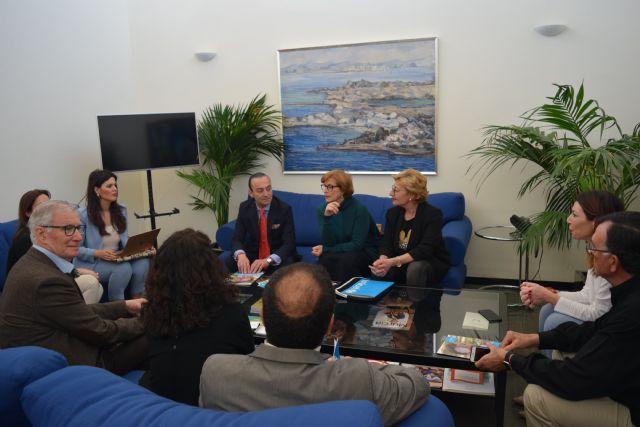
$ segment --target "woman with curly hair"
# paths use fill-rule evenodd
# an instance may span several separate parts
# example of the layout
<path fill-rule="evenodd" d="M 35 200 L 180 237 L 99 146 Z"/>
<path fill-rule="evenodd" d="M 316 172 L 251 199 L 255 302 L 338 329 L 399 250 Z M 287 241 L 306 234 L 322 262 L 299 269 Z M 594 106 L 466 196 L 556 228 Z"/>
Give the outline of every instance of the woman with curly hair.
<path fill-rule="evenodd" d="M 253 334 L 245 311 L 237 301 L 235 288 L 225 283 L 222 264 L 212 250 L 209 237 L 190 228 L 174 233 L 163 243 L 153 261 L 147 277 L 145 289 L 148 302 L 142 312 L 142 319 L 149 342 L 150 368 L 140 380 L 140 384 L 160 395 L 176 401 L 198 406 L 199 380 L 203 364 L 210 355 L 218 353 L 235 354 L 248 354 L 254 350 Z"/>

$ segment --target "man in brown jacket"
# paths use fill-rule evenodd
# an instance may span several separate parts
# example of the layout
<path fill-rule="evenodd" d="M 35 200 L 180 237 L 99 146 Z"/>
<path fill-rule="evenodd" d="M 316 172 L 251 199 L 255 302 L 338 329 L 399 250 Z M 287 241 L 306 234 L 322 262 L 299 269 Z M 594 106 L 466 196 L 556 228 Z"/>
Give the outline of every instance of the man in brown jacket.
<path fill-rule="evenodd" d="M 45 347 L 62 353 L 71 365 L 89 365 L 103 367 L 120 375 L 135 368 L 146 357 L 146 344 L 141 323 L 136 317 L 145 301 L 144 298 L 100 304 L 86 304 L 78 287 L 73 279 L 74 270 L 71 261 L 78 253 L 84 229 L 74 205 L 59 201 L 49 201 L 38 206 L 31 215 L 29 225 L 33 246 L 14 266 L 7 278 L 0 304 L 0 348 L 33 345 Z"/>

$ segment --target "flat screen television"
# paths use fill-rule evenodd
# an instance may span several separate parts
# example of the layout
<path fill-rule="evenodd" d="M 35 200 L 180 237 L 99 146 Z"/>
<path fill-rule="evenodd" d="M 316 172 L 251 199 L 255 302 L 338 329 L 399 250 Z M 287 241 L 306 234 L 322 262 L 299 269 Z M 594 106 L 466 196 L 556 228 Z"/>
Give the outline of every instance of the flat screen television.
<path fill-rule="evenodd" d="M 119 115 L 101 115 L 97 117 L 103 168 L 112 171 L 127 171 L 199 165 L 196 119 L 194 112 L 178 113 L 133 114 Z"/>

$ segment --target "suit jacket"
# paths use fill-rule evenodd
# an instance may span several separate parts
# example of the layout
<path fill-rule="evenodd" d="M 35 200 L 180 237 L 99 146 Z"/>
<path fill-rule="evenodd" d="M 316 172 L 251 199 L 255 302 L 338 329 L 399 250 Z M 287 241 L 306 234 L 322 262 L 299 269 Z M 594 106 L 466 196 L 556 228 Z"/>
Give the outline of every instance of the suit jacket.
<path fill-rule="evenodd" d="M 78 211 L 82 224 L 86 225 L 86 230 L 81 245 L 79 254 L 76 258 L 91 264 L 89 266 L 81 265 L 86 268 L 94 269 L 99 259 L 93 256 L 95 249 L 101 249 L 103 236 L 101 236 L 98 227 L 89 220 L 87 210 L 86 208 L 80 208 Z M 128 227 L 119 234 L 120 238 L 120 249 L 122 249 L 128 240 Z M 125 206 L 120 205 L 121 210 L 126 220 L 127 217 L 127 210 Z"/>
<path fill-rule="evenodd" d="M 408 244 L 407 251 L 416 261 L 421 260 L 428 261 L 432 265 L 437 276 L 441 279 L 447 272 L 450 266 L 449 255 L 444 245 L 444 241 L 442 236 L 443 218 L 442 212 L 437 208 L 428 204 L 426 201 L 418 204 L 411 231 L 411 235 Z M 397 206 L 387 210 L 384 234 L 379 246 L 380 254 L 394 257 L 401 254 L 399 247 L 399 236 L 401 229 L 405 210 Z"/>
<path fill-rule="evenodd" d="M 289 205 L 274 196 L 270 205 L 267 217 L 267 235 L 270 249 L 272 254 L 277 254 L 284 263 L 289 258 L 297 256 L 295 240 L 295 231 L 292 210 Z M 259 237 L 259 219 L 255 199 L 251 198 L 240 204 L 237 220 L 232 240 L 232 252 L 242 249 L 246 252 L 248 257 L 252 260 L 256 259 L 258 255 Z"/>
<path fill-rule="evenodd" d="M 335 362 L 326 362 L 328 356 L 314 350 L 280 348 L 263 344 L 248 356 L 219 354 L 209 357 L 203 367 L 200 383 L 200 406 L 227 411 L 252 411 L 336 400 L 369 400 L 376 404 L 382 414 L 385 425 L 392 425 L 409 415 L 424 403 L 429 393 L 429 386 L 420 372 L 415 369 L 391 365 L 371 365 L 365 359 L 345 358 Z"/>
<path fill-rule="evenodd" d="M 114 344 L 132 339 L 142 335 L 142 324 L 135 318 L 123 318 L 129 316 L 124 301 L 87 305 L 78 287 L 72 277 L 61 272 L 49 258 L 35 248 L 31 248 L 13 267 L 7 279 L 0 304 L 0 348 L 30 345 L 40 346 L 60 352 L 71 365 L 84 365 L 103 366 L 100 350 Z"/>

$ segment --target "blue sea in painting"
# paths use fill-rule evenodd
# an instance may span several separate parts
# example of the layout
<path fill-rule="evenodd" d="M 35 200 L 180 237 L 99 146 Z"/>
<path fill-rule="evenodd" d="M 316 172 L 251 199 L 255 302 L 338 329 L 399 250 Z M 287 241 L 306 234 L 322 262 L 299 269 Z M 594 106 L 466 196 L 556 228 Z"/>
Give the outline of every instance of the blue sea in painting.
<path fill-rule="evenodd" d="M 397 156 L 390 153 L 353 151 L 317 150 L 318 144 L 335 143 L 354 138 L 361 134 L 357 130 L 341 127 L 313 126 L 297 126 L 284 128 L 285 155 L 284 162 L 285 171 L 324 171 L 336 168 L 340 168 L 352 171 L 397 171 L 410 167 L 422 171 L 435 172 L 435 156 L 416 157 Z M 320 113 L 330 113 L 332 108 L 324 103 L 326 95 L 318 90 L 342 87 L 349 81 L 365 80 L 372 82 L 387 81 L 434 82 L 434 73 L 426 68 L 410 67 L 380 71 L 358 72 L 336 72 L 294 73 L 281 75 L 282 110 L 285 117 L 300 117 Z M 370 102 L 372 105 L 381 106 L 393 105 L 402 108 L 434 107 L 434 101 L 430 99 L 391 99 Z M 288 140 L 296 143 L 287 144 Z"/>
<path fill-rule="evenodd" d="M 287 145 L 284 158 L 284 171 L 324 171 L 337 168 L 353 171 L 399 171 L 409 167 L 422 171 L 435 171 L 435 156 L 423 157 L 396 156 L 389 153 L 354 151 L 317 150 L 316 147 L 320 144 L 341 142 L 358 136 L 359 132 L 346 128 L 307 126 L 299 126 L 286 129 L 287 134 L 296 141 L 296 145 Z"/>

